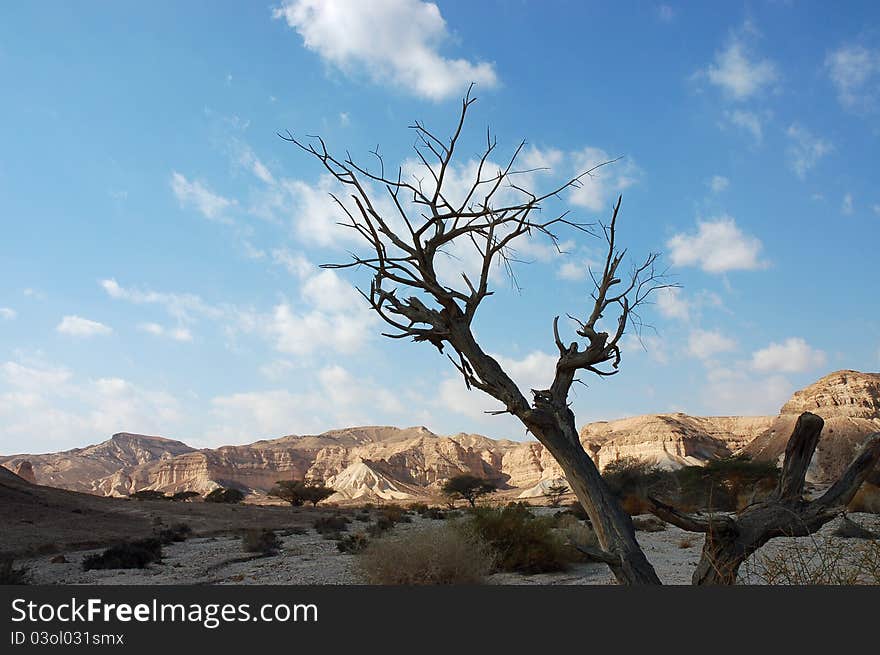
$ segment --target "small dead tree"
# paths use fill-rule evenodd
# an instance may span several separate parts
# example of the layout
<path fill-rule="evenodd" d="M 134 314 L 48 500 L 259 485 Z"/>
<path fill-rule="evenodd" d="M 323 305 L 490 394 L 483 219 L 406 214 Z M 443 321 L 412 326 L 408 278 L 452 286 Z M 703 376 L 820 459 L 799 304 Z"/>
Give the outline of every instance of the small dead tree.
<path fill-rule="evenodd" d="M 798 537 L 812 534 L 842 512 L 880 460 L 880 432 L 871 435 L 841 477 L 819 498 L 808 502 L 803 497 L 806 473 L 817 446 L 824 423 L 823 418 L 805 411 L 799 418 L 787 445 L 781 474 L 775 489 L 767 498 L 748 506 L 735 515 L 716 514 L 702 517 L 686 514 L 654 498 L 649 498 L 656 516 L 685 530 L 706 534 L 701 558 L 693 576 L 693 584 L 734 584 L 741 564 L 760 547 L 775 537 Z"/>
<path fill-rule="evenodd" d="M 369 291 L 360 291 L 375 312 L 393 329 L 384 336 L 430 343 L 446 354 L 461 374 L 468 389 L 477 388 L 499 401 L 503 408 L 496 413 L 511 413 L 546 447 L 562 468 L 571 488 L 589 516 L 601 547 L 594 556 L 608 564 L 619 583 L 629 584 L 659 584 L 659 579 L 637 542 L 631 520 L 602 479 L 598 469 L 581 444 L 567 396 L 580 371 L 605 377 L 617 374 L 621 360 L 621 340 L 628 326 L 640 324 L 638 309 L 657 289 L 669 286 L 656 266 L 659 254 L 652 253 L 626 273 L 622 267 L 626 252 L 617 242 L 617 222 L 621 201 L 619 196 L 608 223 L 597 226 L 569 220 L 567 211 L 547 218 L 541 212 L 543 202 L 581 184 L 608 161 L 582 173 L 542 195 L 519 184 L 527 172 L 514 169 L 525 142 L 521 142 L 502 167 L 490 163 L 498 142 L 488 134 L 471 186 L 464 190 L 463 199 L 454 197 L 451 168 L 468 110 L 475 100 L 468 89 L 453 136 L 443 141 L 418 122 L 412 125 L 417 141 L 414 149 L 427 174 L 423 181 L 405 174 L 401 168 L 388 176 L 377 149 L 378 171 L 372 172 L 347 155 L 342 159 L 330 153 L 320 136 L 303 142 L 289 133 L 280 136 L 316 158 L 350 194 L 352 209 L 336 195 L 344 226 L 355 231 L 369 249 L 369 254 L 354 254 L 351 262 L 325 265 L 329 268 L 363 267 L 373 272 Z M 532 236 L 544 236 L 559 248 L 555 230 L 567 228 L 602 237 L 607 247 L 601 272 L 589 270 L 595 288 L 585 310 L 573 317 L 575 340 L 563 342 L 557 315 L 551 326 L 558 355 L 553 382 L 548 389 L 533 390 L 530 402 L 496 359 L 483 351 L 471 328 L 481 303 L 492 294 L 490 276 L 494 266 L 502 266 L 510 275 L 516 259 L 516 246 Z M 445 257 L 458 251 L 477 257 L 477 266 L 454 283 L 438 274 Z M 391 210 L 384 212 L 371 187 L 380 187 Z"/>

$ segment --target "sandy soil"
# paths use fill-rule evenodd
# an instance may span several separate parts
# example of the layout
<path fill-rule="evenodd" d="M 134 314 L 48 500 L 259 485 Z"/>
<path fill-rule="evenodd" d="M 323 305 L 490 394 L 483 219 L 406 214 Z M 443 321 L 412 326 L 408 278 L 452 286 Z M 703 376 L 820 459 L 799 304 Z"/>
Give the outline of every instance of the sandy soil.
<path fill-rule="evenodd" d="M 142 570 L 124 570 L 82 571 L 81 564 L 84 557 L 99 550 L 65 552 L 66 563 L 52 563 L 53 556 L 40 556 L 19 560 L 30 568 L 34 584 L 363 584 L 354 556 L 338 552 L 334 541 L 324 539 L 313 530 L 303 535 L 282 530 L 283 549 L 275 556 L 254 556 L 242 551 L 240 536 L 230 534 L 194 538 L 164 547 L 164 561 Z M 702 538 L 668 525 L 665 530 L 658 532 L 637 532 L 638 539 L 665 584 L 688 584 L 700 554 Z M 505 585 L 614 584 L 607 566 L 599 564 L 579 564 L 562 573 L 530 575 L 500 573 L 490 576 L 488 583 Z M 759 551 L 743 568 L 743 575 L 753 583 L 759 583 L 760 560 L 796 544 L 806 547 L 828 542 L 840 543 L 845 549 L 855 546 L 860 540 L 842 540 L 830 535 L 838 525 L 835 519 L 813 537 L 775 540 Z M 850 518 L 871 530 L 880 531 L 880 515 L 851 514 Z M 431 521 L 417 517 L 409 524 L 397 524 L 394 531 L 418 530 Z"/>

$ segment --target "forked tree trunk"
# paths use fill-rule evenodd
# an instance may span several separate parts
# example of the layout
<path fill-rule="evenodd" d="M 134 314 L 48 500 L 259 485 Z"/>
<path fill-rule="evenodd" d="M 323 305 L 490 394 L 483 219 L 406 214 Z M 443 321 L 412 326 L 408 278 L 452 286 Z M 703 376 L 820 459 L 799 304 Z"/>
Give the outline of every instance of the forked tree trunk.
<path fill-rule="evenodd" d="M 572 420 L 568 434 L 548 434 L 545 426 L 529 426 L 535 436 L 544 444 L 563 470 L 570 486 L 589 517 L 600 544 L 603 550 L 580 549 L 594 559 L 608 564 L 617 581 L 621 584 L 634 585 L 641 584 L 660 585 L 661 581 L 636 540 L 632 521 L 601 477 L 599 470 L 580 443 Z"/>
<path fill-rule="evenodd" d="M 735 584 L 740 566 L 751 555 L 771 539 L 778 537 L 797 537 L 810 535 L 841 513 L 880 460 L 880 433 L 872 434 L 844 473 L 823 496 L 811 501 L 804 500 L 803 493 L 807 469 L 817 446 L 824 422 L 820 416 L 805 412 L 799 418 L 787 445 L 782 469 L 776 489 L 765 499 L 751 505 L 733 516 L 718 514 L 706 517 L 688 515 L 651 497 L 652 511 L 659 517 L 686 530 L 706 533 L 701 559 L 693 576 L 693 583 L 698 585 Z"/>

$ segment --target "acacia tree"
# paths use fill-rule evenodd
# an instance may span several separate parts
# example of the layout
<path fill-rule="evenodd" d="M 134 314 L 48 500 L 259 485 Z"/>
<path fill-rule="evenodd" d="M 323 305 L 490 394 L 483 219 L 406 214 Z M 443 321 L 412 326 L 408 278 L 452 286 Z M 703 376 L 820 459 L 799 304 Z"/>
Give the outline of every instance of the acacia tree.
<path fill-rule="evenodd" d="M 473 509 L 476 505 L 476 500 L 481 497 L 496 492 L 498 487 L 491 481 L 468 474 L 462 474 L 448 479 L 444 484 L 442 488 L 442 493 L 451 499 L 460 498 L 466 499 Z"/>
<path fill-rule="evenodd" d="M 481 390 L 501 403 L 498 414 L 511 413 L 553 455 L 591 521 L 601 548 L 588 549 L 592 558 L 607 563 L 616 579 L 623 584 L 660 584 L 659 578 L 636 541 L 632 520 L 603 480 L 595 463 L 583 448 L 567 397 L 580 372 L 606 377 L 618 373 L 622 357 L 620 342 L 628 327 L 640 325 L 639 307 L 657 290 L 670 286 L 657 266 L 659 253 L 651 253 L 624 272 L 625 251 L 617 243 L 617 221 L 622 199 L 618 197 L 607 223 L 589 224 L 569 220 L 567 211 L 547 218 L 541 211 L 544 202 L 584 183 L 607 161 L 583 172 L 541 195 L 519 183 L 529 171 L 516 170 L 515 164 L 526 143 L 521 142 L 503 166 L 490 163 L 498 142 L 488 134 L 471 183 L 457 199 L 452 170 L 453 160 L 472 99 L 469 88 L 452 136 L 443 141 L 419 122 L 410 126 L 416 135 L 415 153 L 427 173 L 425 180 L 404 174 L 402 167 L 388 175 L 377 148 L 378 171 L 332 154 L 319 136 L 303 142 L 289 133 L 280 136 L 317 159 L 348 193 L 354 207 L 333 196 L 343 218 L 341 225 L 357 232 L 367 251 L 353 254 L 350 262 L 323 265 L 335 269 L 366 267 L 372 274 L 369 290 L 359 290 L 374 311 L 392 328 L 384 336 L 430 343 L 451 360 L 468 387 Z M 544 236 L 558 247 L 557 230 L 570 229 L 602 238 L 606 249 L 601 270 L 589 270 L 594 289 L 584 306 L 572 316 L 574 338 L 563 342 L 558 315 L 552 321 L 552 335 L 558 354 L 553 381 L 548 389 L 532 389 L 530 401 L 495 358 L 485 352 L 471 329 L 480 306 L 491 295 L 490 282 L 494 267 L 501 266 L 512 275 L 517 246 L 529 238 Z M 446 256 L 466 252 L 477 259 L 472 271 L 451 282 L 441 275 Z M 378 187 L 388 207 L 387 212 L 374 188 Z M 688 518 L 692 527 L 704 527 L 693 517 Z M 714 551 L 710 548 L 703 556 L 712 558 Z"/>
<path fill-rule="evenodd" d="M 558 507 L 561 501 L 562 497 L 570 491 L 568 485 L 564 483 L 557 483 L 549 486 L 543 495 L 550 503 L 551 507 Z"/>

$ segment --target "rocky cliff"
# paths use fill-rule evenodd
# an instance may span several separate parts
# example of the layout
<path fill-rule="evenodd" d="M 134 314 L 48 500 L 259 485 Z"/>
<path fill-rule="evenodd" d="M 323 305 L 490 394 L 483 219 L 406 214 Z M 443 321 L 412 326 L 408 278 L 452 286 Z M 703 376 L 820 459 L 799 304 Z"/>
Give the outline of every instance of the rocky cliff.
<path fill-rule="evenodd" d="M 781 408 L 780 415 L 774 418 L 770 425 L 743 448 L 742 452 L 755 458 L 767 460 L 778 459 L 783 455 L 789 437 L 799 414 L 807 410 L 822 417 L 825 423 L 817 449 L 808 472 L 808 480 L 816 482 L 828 482 L 837 478 L 852 459 L 867 436 L 880 430 L 880 374 L 843 370 L 828 375 L 798 392 Z"/>
<path fill-rule="evenodd" d="M 53 454 L 0 456 L 0 464 L 37 483 L 101 495 L 123 496 L 142 489 L 207 492 L 218 486 L 231 486 L 264 494 L 280 479 L 322 478 L 339 491 L 334 500 L 365 498 L 401 499 L 435 495 L 445 479 L 464 472 L 490 479 L 516 496 L 540 496 L 545 488 L 564 476 L 560 468 L 540 443 L 494 440 L 474 433 L 440 436 L 423 427 L 366 426 L 335 430 L 317 435 L 292 435 L 245 445 L 196 450 L 183 443 L 158 437 L 121 433 L 97 445 Z M 800 411 L 811 410 L 827 420 L 810 474 L 813 481 L 826 481 L 839 473 L 868 434 L 880 430 L 880 375 L 841 370 L 794 394 L 777 417 L 697 417 L 679 413 L 641 416 L 587 424 L 579 433 L 583 445 L 601 468 L 618 458 L 629 457 L 653 461 L 666 468 L 698 464 L 740 452 L 762 459 L 778 459 Z"/>

